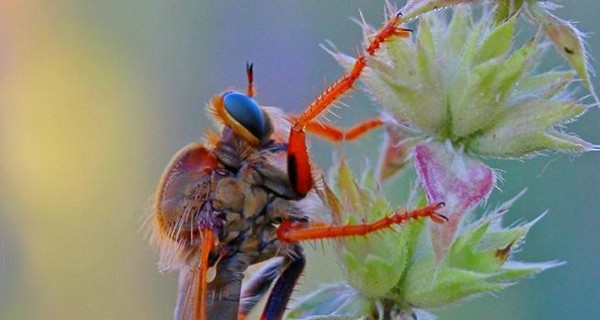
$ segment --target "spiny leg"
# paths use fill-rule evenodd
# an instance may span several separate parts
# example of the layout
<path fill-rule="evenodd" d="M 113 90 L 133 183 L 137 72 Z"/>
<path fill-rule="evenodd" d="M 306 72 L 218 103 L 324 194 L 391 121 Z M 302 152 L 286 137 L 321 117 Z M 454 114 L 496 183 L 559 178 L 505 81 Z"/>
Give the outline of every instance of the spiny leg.
<path fill-rule="evenodd" d="M 202 241 L 200 245 L 200 251 L 201 255 L 200 260 L 198 281 L 196 299 L 194 306 L 195 319 L 202 320 L 206 320 L 207 310 L 206 306 L 207 296 L 207 277 L 209 256 L 214 246 L 214 233 L 208 228 L 202 229 Z"/>
<path fill-rule="evenodd" d="M 282 319 L 287 307 L 290 298 L 294 288 L 305 267 L 306 261 L 302 250 L 299 246 L 293 257 L 288 258 L 283 270 L 277 279 L 273 287 L 266 303 L 265 307 L 261 316 L 261 320 L 277 320 Z"/>
<path fill-rule="evenodd" d="M 324 91 L 301 115 L 294 124 L 294 128 L 301 129 L 341 96 L 351 89 L 354 83 L 359 77 L 366 64 L 366 54 L 360 54 L 357 58 L 351 71 L 344 75 Z M 380 48 L 381 44 L 393 37 L 408 37 L 410 34 L 410 30 L 397 27 L 401 20 L 401 15 L 398 13 L 385 24 L 370 41 L 369 45 L 365 49 L 367 55 L 374 55 L 376 51 Z"/>
<path fill-rule="evenodd" d="M 366 134 L 372 130 L 379 128 L 385 124 L 381 118 L 373 118 L 362 121 L 347 129 L 343 129 L 326 123 L 321 123 L 314 121 L 311 122 L 306 125 L 305 130 L 310 133 L 333 142 L 351 141 L 359 138 Z"/>
<path fill-rule="evenodd" d="M 316 226 L 289 221 L 285 221 L 281 223 L 277 231 L 278 238 L 282 241 L 287 243 L 310 240 L 366 235 L 392 226 L 401 224 L 409 220 L 428 217 L 433 221 L 437 223 L 443 223 L 447 221 L 446 217 L 436 212 L 443 207 L 444 203 L 439 203 L 411 211 L 407 211 L 395 212 L 389 216 L 381 219 L 372 223 L 336 226 L 337 225 L 324 226 L 320 223 Z"/>
<path fill-rule="evenodd" d="M 239 309 L 238 320 L 244 320 L 268 290 L 279 274 L 283 266 L 284 260 L 280 259 L 276 259 L 271 261 L 257 272 L 252 277 L 243 287 Z"/>
<path fill-rule="evenodd" d="M 373 55 L 381 45 L 385 41 L 397 36 L 406 37 L 410 34 L 409 30 L 398 27 L 398 25 L 401 21 L 401 15 L 398 13 L 389 20 L 371 39 L 368 46 L 365 49 L 365 53 L 358 56 L 352 69 L 329 87 L 308 106 L 304 111 L 293 123 L 290 133 L 287 156 L 288 158 L 288 173 L 290 177 L 290 181 L 296 192 L 301 196 L 306 195 L 312 188 L 314 183 L 311 172 L 310 161 L 307 150 L 305 132 L 306 127 L 322 112 L 343 95 L 350 89 L 351 89 L 365 67 L 367 60 L 367 55 Z"/>
<path fill-rule="evenodd" d="M 207 307 L 207 299 L 209 288 L 208 266 L 210 254 L 215 245 L 213 231 L 209 228 L 201 228 L 200 233 L 201 240 L 198 245 L 198 249 L 200 253 L 198 264 L 180 269 L 179 289 L 176 306 L 173 319 L 178 320 L 207 320 L 207 316 L 210 312 Z"/>

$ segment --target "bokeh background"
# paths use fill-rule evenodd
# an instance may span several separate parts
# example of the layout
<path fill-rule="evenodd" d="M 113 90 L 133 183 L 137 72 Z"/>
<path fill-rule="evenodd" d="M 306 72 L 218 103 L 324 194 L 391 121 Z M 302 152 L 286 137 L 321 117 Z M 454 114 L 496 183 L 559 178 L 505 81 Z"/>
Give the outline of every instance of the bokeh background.
<path fill-rule="evenodd" d="M 0 319 L 169 319 L 174 305 L 176 274 L 158 274 L 155 255 L 139 229 L 151 205 L 151 196 L 165 164 L 180 147 L 201 138 L 209 125 L 203 105 L 212 95 L 228 88 L 245 86 L 244 62 L 254 61 L 259 102 L 297 112 L 341 73 L 341 68 L 317 45 L 330 38 L 343 51 L 354 53 L 361 39 L 360 30 L 349 18 L 362 10 L 369 22 L 381 23 L 384 1 L 163 1 L 90 1 L 1 0 L 0 5 Z M 437 311 L 441 319 L 600 319 L 600 250 L 600 154 L 594 153 L 580 156 L 555 154 L 526 161 L 493 161 L 493 165 L 503 171 L 504 182 L 488 203 L 492 207 L 529 186 L 529 191 L 507 216 L 508 221 L 531 219 L 548 208 L 550 212 L 533 230 L 518 258 L 529 261 L 563 260 L 568 263 L 500 293 Z M 600 25 L 594 0 L 563 1 L 559 16 L 578 21 L 581 29 L 589 32 L 590 55 L 600 57 Z M 299 293 L 306 292 L 324 282 L 341 279 L 327 245 L 309 252 L 309 265 Z M 375 154 L 382 135 L 376 134 L 346 148 L 352 164 L 358 168 L 364 165 L 366 154 Z M 569 128 L 591 141 L 600 144 L 600 113 L 595 109 Z M 356 92 L 347 101 L 352 107 L 341 111 L 343 125 L 375 113 L 363 94 Z M 321 166 L 327 167 L 331 157 L 331 146 L 314 141 L 312 150 Z M 550 54 L 546 63 L 560 63 L 559 58 Z"/>

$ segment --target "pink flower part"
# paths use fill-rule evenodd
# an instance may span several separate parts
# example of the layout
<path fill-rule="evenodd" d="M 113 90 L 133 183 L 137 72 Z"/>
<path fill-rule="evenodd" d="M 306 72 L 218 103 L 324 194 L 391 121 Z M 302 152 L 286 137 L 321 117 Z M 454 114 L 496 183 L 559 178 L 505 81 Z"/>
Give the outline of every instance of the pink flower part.
<path fill-rule="evenodd" d="M 465 154 L 461 151 L 455 151 L 450 143 L 443 145 L 439 143 L 424 143 L 415 147 L 415 165 L 420 180 L 425 189 L 429 203 L 444 202 L 446 205 L 442 212 L 450 220 L 442 225 L 434 225 L 432 229 L 432 244 L 438 262 L 443 258 L 453 239 L 462 217 L 487 198 L 495 184 L 495 176 L 491 168 L 479 161 Z"/>
<path fill-rule="evenodd" d="M 382 151 L 382 156 L 380 156 L 380 161 L 378 165 L 378 174 L 380 181 L 384 181 L 392 176 L 405 167 L 411 149 L 416 144 L 417 140 L 409 138 L 405 131 L 397 125 L 391 124 L 385 125 L 386 131 Z"/>

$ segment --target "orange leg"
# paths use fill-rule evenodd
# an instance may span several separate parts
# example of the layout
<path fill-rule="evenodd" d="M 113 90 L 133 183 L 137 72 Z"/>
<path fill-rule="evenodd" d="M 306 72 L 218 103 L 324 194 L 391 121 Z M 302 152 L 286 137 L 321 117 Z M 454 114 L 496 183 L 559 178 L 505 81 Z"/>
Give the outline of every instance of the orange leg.
<path fill-rule="evenodd" d="M 357 58 L 351 71 L 338 80 L 328 88 L 305 110 L 294 124 L 294 128 L 301 129 L 328 107 L 337 99 L 351 89 L 354 83 L 358 78 L 366 65 L 366 56 L 361 53 Z M 397 14 L 386 23 L 371 40 L 369 45 L 366 49 L 367 55 L 373 55 L 383 42 L 397 36 L 402 37 L 408 37 L 411 31 L 397 26 L 401 21 L 401 15 Z"/>
<path fill-rule="evenodd" d="M 333 142 L 350 141 L 357 139 L 369 132 L 382 126 L 385 123 L 379 118 L 372 118 L 360 122 L 348 129 L 344 129 L 325 123 L 319 123 L 314 121 L 307 124 L 305 128 L 307 132 L 311 133 Z"/>
<path fill-rule="evenodd" d="M 410 34 L 409 30 L 398 27 L 398 25 L 401 21 L 401 15 L 397 14 L 390 19 L 371 39 L 370 43 L 365 49 L 366 53 L 358 56 L 352 69 L 329 87 L 307 107 L 303 113 L 294 121 L 290 133 L 288 148 L 288 172 L 292 184 L 297 193 L 301 196 L 306 195 L 312 188 L 314 183 L 311 172 L 310 161 L 307 151 L 305 132 L 306 127 L 322 112 L 343 95 L 352 87 L 366 65 L 366 55 L 373 55 L 381 45 L 385 41 L 397 36 L 402 37 L 406 37 Z"/>
<path fill-rule="evenodd" d="M 208 264 L 209 255 L 214 247 L 214 236 L 213 231 L 207 228 L 202 230 L 202 239 L 199 249 L 201 253 L 198 279 L 197 292 L 194 307 L 194 319 L 203 320 L 207 320 L 206 316 L 207 314 L 206 305 L 208 278 L 207 280 Z"/>
<path fill-rule="evenodd" d="M 428 217 L 437 223 L 443 223 L 447 221 L 446 217 L 436 212 L 445 205 L 442 202 L 412 211 L 395 212 L 389 216 L 372 223 L 364 224 L 337 226 L 324 226 L 320 223 L 316 226 L 311 225 L 307 227 L 305 224 L 295 222 L 287 221 L 282 222 L 277 231 L 278 238 L 282 241 L 288 243 L 309 240 L 323 239 L 365 235 L 383 229 L 388 228 L 395 224 L 401 224 L 406 221 L 423 217 Z"/>

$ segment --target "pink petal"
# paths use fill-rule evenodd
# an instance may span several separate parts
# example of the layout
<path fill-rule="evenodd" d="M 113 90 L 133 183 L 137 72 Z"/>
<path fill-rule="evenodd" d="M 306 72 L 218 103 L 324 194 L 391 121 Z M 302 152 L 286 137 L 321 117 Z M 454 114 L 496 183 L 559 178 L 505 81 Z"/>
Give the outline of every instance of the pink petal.
<path fill-rule="evenodd" d="M 438 262 L 442 259 L 451 243 L 462 217 L 487 198 L 495 184 L 495 175 L 491 168 L 461 151 L 454 150 L 450 144 L 445 145 L 438 143 L 424 143 L 415 147 L 415 165 L 419 178 L 425 189 L 429 203 L 445 202 L 446 206 L 441 212 L 448 217 L 449 221 L 442 225 L 434 225 L 432 229 L 432 243 Z"/>

